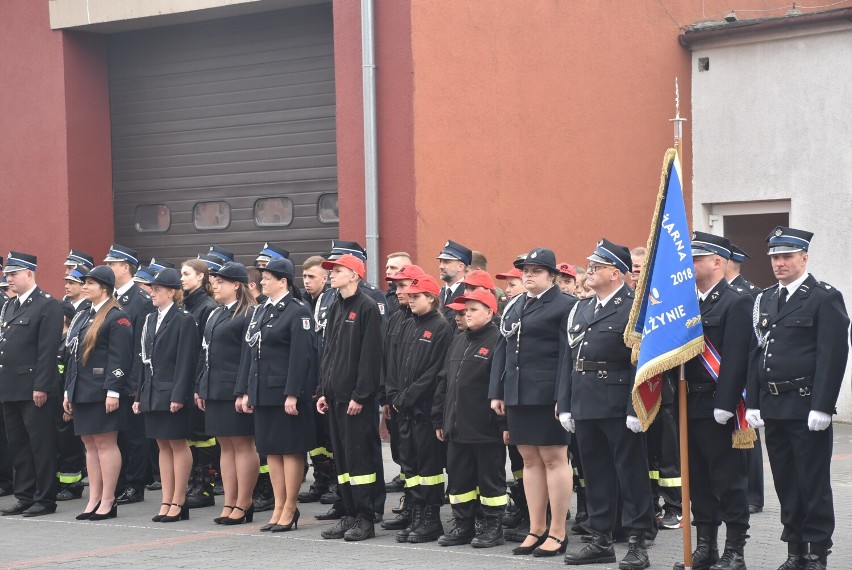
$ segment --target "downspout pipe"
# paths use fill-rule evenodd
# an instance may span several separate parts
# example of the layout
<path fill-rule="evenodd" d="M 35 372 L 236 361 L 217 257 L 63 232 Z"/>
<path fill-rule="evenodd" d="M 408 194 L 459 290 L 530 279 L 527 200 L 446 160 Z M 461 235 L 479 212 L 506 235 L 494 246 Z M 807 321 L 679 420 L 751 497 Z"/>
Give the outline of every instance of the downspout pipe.
<path fill-rule="evenodd" d="M 374 6 L 373 0 L 361 0 L 362 60 L 362 81 L 364 124 L 365 193 L 365 225 L 366 249 L 368 253 L 367 268 L 367 280 L 374 284 L 379 282 L 379 237 L 378 204 L 376 106 L 375 69 Z"/>

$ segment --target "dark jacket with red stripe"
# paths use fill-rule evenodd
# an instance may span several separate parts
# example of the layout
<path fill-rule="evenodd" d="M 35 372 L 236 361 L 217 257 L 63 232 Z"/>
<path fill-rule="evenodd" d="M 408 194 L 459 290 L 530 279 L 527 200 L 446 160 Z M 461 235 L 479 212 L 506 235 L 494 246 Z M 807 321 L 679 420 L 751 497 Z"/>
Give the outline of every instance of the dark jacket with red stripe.
<path fill-rule="evenodd" d="M 447 351 L 453 339 L 453 330 L 448 322 L 438 310 L 434 310 L 424 315 L 416 315 L 404 323 L 400 336 L 398 349 L 390 366 L 392 373 L 386 377 L 386 390 L 388 403 L 393 406 L 401 413 L 411 418 L 424 418 L 428 420 L 431 416 L 433 399 L 438 382 L 438 374 L 442 370 Z"/>
<path fill-rule="evenodd" d="M 117 307 L 111 307 L 98 332 L 97 340 L 85 364 L 81 361 L 84 350 L 84 341 L 93 322 L 89 310 L 78 312 L 71 324 L 68 334 L 69 344 L 76 347 L 70 352 L 66 368 L 65 387 L 68 400 L 73 403 L 103 402 L 106 398 L 108 390 L 118 392 L 122 397 L 131 394 L 131 373 L 133 361 L 133 326 L 125 312 Z"/>
<path fill-rule="evenodd" d="M 749 339 L 753 336 L 751 319 L 753 300 L 749 294 L 729 285 L 723 278 L 708 294 L 705 300 L 700 303 L 702 323 L 705 336 L 721 356 L 721 363 L 716 390 L 701 392 L 691 391 L 688 395 L 688 417 L 692 419 L 705 418 L 712 418 L 714 407 L 734 413 L 745 386 L 748 368 Z M 702 363 L 700 356 L 696 356 L 685 364 L 685 376 L 688 383 L 702 383 L 714 385 L 714 379 Z"/>
<path fill-rule="evenodd" d="M 465 444 L 502 443 L 502 431 L 507 428 L 502 420 L 491 410 L 488 395 L 491 367 L 495 348 L 500 337 L 499 328 L 490 322 L 475 332 L 468 330 L 454 338 L 446 357 L 443 369 L 439 375 L 432 411 L 432 419 L 435 429 L 443 429 L 446 440 Z"/>

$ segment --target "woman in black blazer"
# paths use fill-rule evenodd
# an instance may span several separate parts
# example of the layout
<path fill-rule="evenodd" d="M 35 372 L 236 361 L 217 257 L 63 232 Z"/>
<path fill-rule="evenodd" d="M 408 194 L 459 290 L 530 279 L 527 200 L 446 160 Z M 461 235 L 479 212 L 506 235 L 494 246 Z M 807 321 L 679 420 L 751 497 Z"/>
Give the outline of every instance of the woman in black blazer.
<path fill-rule="evenodd" d="M 85 298 L 91 302 L 91 308 L 78 312 L 70 325 L 66 340 L 68 360 L 65 379 L 65 398 L 63 404 L 65 412 L 74 416 L 74 431 L 83 441 L 86 451 L 86 462 L 89 481 L 89 499 L 84 512 L 77 516 L 78 520 L 99 520 L 116 517 L 115 491 L 121 467 L 121 457 L 117 442 L 118 431 L 124 429 L 129 409 L 128 397 L 130 393 L 129 377 L 133 358 L 133 328 L 129 319 L 113 297 L 115 282 L 114 273 L 108 266 L 98 266 L 86 275 L 82 290 Z"/>
<path fill-rule="evenodd" d="M 293 288 L 294 266 L 288 259 L 272 260 L 261 271 L 261 284 L 268 301 L 254 311 L 245 339 L 248 346 L 243 355 L 236 393 L 243 396 L 239 402 L 243 412 L 254 414 L 255 438 L 258 452 L 267 456 L 275 502 L 272 518 L 263 530 L 288 531 L 297 525 L 300 513 L 296 507 L 297 497 L 303 479 L 305 453 L 317 446 L 311 398 L 317 383 L 318 366 L 313 323 L 309 306 L 298 298 L 298 289 Z"/>
<path fill-rule="evenodd" d="M 193 317 L 182 309 L 181 280 L 176 270 L 167 268 L 158 272 L 151 284 L 151 297 L 156 311 L 146 316 L 142 334 L 141 349 L 143 364 L 137 392 L 137 400 L 133 406 L 134 413 L 144 413 L 146 437 L 156 439 L 159 449 L 159 462 L 163 499 L 159 513 L 152 519 L 156 522 L 171 522 L 189 518 L 189 512 L 184 503 L 186 490 L 192 465 L 192 457 L 187 441 L 191 431 L 191 414 L 187 404 L 192 401 L 198 354 L 197 326 Z"/>
<path fill-rule="evenodd" d="M 205 432 L 216 437 L 221 449 L 220 466 L 224 491 L 224 505 L 220 516 L 214 519 L 215 523 L 229 525 L 253 521 L 252 493 L 258 477 L 259 459 L 255 446 L 253 416 L 241 413 L 241 406 L 235 404 L 235 390 L 245 335 L 256 303 L 248 288 L 248 272 L 242 264 L 230 262 L 212 274 L 212 286 L 215 300 L 222 305 L 212 312 L 204 329 L 202 357 L 203 363 L 199 384 L 197 404 L 199 409 L 205 412 Z"/>

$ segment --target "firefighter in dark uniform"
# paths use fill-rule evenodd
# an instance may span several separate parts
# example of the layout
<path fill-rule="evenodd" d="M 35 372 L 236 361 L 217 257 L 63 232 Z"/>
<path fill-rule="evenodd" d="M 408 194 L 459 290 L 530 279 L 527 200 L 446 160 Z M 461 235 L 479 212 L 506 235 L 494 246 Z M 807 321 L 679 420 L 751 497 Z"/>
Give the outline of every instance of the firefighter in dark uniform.
<path fill-rule="evenodd" d="M 781 505 L 782 541 L 788 543 L 788 559 L 781 569 L 804 568 L 818 570 L 826 567 L 835 521 L 830 476 L 830 465 L 833 445 L 831 424 L 849 353 L 849 319 L 841 293 L 832 285 L 819 281 L 807 271 L 809 245 L 813 234 L 806 231 L 778 226 L 767 238 L 772 269 L 779 283 L 763 291 L 756 300 L 753 312 L 754 337 L 752 343 L 747 390 L 748 404 L 747 418 L 752 427 L 765 427 L 764 435 L 776 490 Z"/>
<path fill-rule="evenodd" d="M 376 394 L 379 386 L 382 351 L 381 315 L 375 302 L 362 292 L 359 283 L 366 271 L 362 260 L 348 253 L 333 261 L 325 261 L 322 267 L 331 271 L 331 287 L 338 291 L 340 298 L 329 310 L 320 376 L 321 395 L 316 404 L 317 412 L 329 415 L 332 444 L 338 476 L 338 491 L 342 497 L 345 516 L 333 527 L 322 532 L 323 539 L 343 538 L 352 541 L 364 540 L 374 536 L 374 499 L 377 491 L 378 467 L 375 449 L 379 445 Z"/>
<path fill-rule="evenodd" d="M 752 515 L 761 512 L 764 506 L 764 486 L 763 453 L 759 429 L 756 429 L 756 438 L 753 449 L 747 450 L 748 462 L 748 492 L 749 510 Z M 743 291 L 754 298 L 763 290 L 746 279 L 740 273 L 742 265 L 750 256 L 735 244 L 731 243 L 731 258 L 728 263 L 725 275 L 727 281 L 735 288 Z"/>
<path fill-rule="evenodd" d="M 0 413 L 0 497 L 7 496 L 13 494 L 12 467 L 9 458 L 5 426 L 2 413 Z M 0 279 L 0 308 L 4 304 L 9 297 L 6 292 L 9 286 L 5 274 Z M 0 255 L 0 265 L 1 267 L 4 259 Z"/>
<path fill-rule="evenodd" d="M 507 429 L 504 419 L 497 416 L 490 408 L 487 396 L 490 380 L 490 371 L 495 348 L 500 337 L 499 329 L 493 322 L 493 316 L 498 310 L 496 297 L 490 291 L 480 289 L 465 294 L 461 299 L 465 304 L 466 331 L 454 338 L 438 380 L 432 411 L 432 419 L 438 438 L 447 442 L 447 455 L 448 493 L 454 517 L 454 528 L 437 540 L 440 546 L 451 546 L 470 543 L 476 548 L 493 547 L 504 543 L 501 518 L 508 502 L 505 477 L 506 450 L 502 433 Z M 475 532 L 475 518 L 477 510 L 481 510 L 484 520 L 482 532 Z"/>
<path fill-rule="evenodd" d="M 455 311 L 447 306 L 457 297 L 463 295 L 464 291 L 463 280 L 472 261 L 472 250 L 456 242 L 448 240 L 438 256 L 440 278 L 446 284 L 441 288 L 441 296 L 442 312 L 450 324 L 454 326 L 455 316 Z"/>
<path fill-rule="evenodd" d="M 387 402 L 386 391 L 387 376 L 399 350 L 400 334 L 406 321 L 413 317 L 408 301 L 408 296 L 406 289 L 412 280 L 425 274 L 424 270 L 419 266 L 411 264 L 403 267 L 395 275 L 386 277 L 387 281 L 391 282 L 398 300 L 398 310 L 390 318 L 383 344 L 384 349 L 383 354 L 382 378 L 380 390 L 380 402 L 387 410 L 386 414 L 388 430 L 390 435 L 392 460 L 400 467 L 403 486 L 403 493 L 399 508 L 395 509 L 397 515 L 394 519 L 384 520 L 381 524 L 382 528 L 388 530 L 401 530 L 407 528 L 411 522 L 412 504 L 410 487 L 405 487 L 406 477 L 406 472 L 410 473 L 414 471 L 414 466 L 407 464 L 403 456 L 399 452 L 399 441 L 398 412 Z"/>
<path fill-rule="evenodd" d="M 631 349 L 624 345 L 623 335 L 634 299 L 633 291 L 623 281 L 632 266 L 628 248 L 603 239 L 589 257 L 588 282 L 596 295 L 575 304 L 568 321 L 568 341 L 571 348 L 569 361 L 571 369 L 570 383 L 559 384 L 557 405 L 560 421 L 567 430 L 576 433 L 586 481 L 586 495 L 589 517 L 586 523 L 592 532 L 592 541 L 580 551 L 566 555 L 565 562 L 570 565 L 616 562 L 612 541 L 619 503 L 622 502 L 621 521 L 628 534 L 628 553 L 618 566 L 622 570 L 650 567 L 644 539 L 654 523 L 645 437 L 632 405 L 631 393 L 635 378 L 635 368 L 631 363 Z"/>
<path fill-rule="evenodd" d="M 37 257 L 25 253 L 9 252 L 4 273 L 16 297 L 5 302 L 0 312 L 0 400 L 3 410 L 10 457 L 14 470 L 14 491 L 17 501 L 13 506 L 2 510 L 3 515 L 39 516 L 55 512 L 57 487 L 56 471 L 57 459 L 55 421 L 60 412 L 58 397 L 60 393 L 59 373 L 56 361 L 63 329 L 63 314 L 59 302 L 36 285 Z"/>
<path fill-rule="evenodd" d="M 697 531 L 697 547 L 693 555 L 693 568 L 720 570 L 745 570 L 744 554 L 749 518 L 747 491 L 747 457 L 744 442 L 739 441 L 746 435 L 739 420 L 744 418 L 742 395 L 747 374 L 752 298 L 743 291 L 731 286 L 724 277 L 726 264 L 731 256 L 731 244 L 726 238 L 702 232 L 694 232 L 692 239 L 692 253 L 706 348 L 704 354 L 694 357 L 685 364 L 685 377 L 687 381 L 687 406 L 690 479 L 692 483 L 692 519 Z M 727 527 L 724 553 L 720 559 L 717 544 L 718 527 L 723 521 Z M 673 568 L 684 568 L 679 561 Z"/>
<path fill-rule="evenodd" d="M 405 252 L 395 252 L 388 255 L 385 268 L 386 279 L 394 276 L 405 266 L 412 264 L 412 260 L 409 254 Z M 400 304 L 396 292 L 396 281 L 390 281 L 388 289 L 385 293 L 388 319 L 400 309 Z M 401 487 L 393 490 L 397 491 L 401 490 Z M 399 478 L 395 479 L 399 484 Z"/>

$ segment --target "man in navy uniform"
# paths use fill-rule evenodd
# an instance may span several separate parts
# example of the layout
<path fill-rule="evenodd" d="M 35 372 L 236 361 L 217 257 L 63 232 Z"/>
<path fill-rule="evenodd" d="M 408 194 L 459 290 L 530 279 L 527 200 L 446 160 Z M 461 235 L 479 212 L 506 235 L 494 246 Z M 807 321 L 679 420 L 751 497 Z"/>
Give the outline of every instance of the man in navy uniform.
<path fill-rule="evenodd" d="M 463 280 L 472 261 L 472 250 L 456 242 L 448 240 L 438 256 L 440 278 L 445 284 L 441 290 L 441 311 L 455 329 L 455 311 L 447 307 L 455 298 L 464 294 Z"/>
<path fill-rule="evenodd" d="M 693 568 L 720 570 L 745 570 L 744 554 L 749 518 L 747 494 L 747 455 L 744 448 L 733 448 L 733 438 L 744 437 L 738 426 L 737 409 L 741 404 L 748 366 L 748 347 L 752 333 L 750 326 L 752 299 L 743 289 L 731 286 L 724 277 L 726 265 L 732 254 L 731 242 L 723 237 L 695 231 L 692 240 L 692 255 L 705 341 L 705 353 L 686 362 L 688 435 L 689 441 L 689 470 L 692 483 L 692 504 L 693 522 L 697 530 L 697 547 L 693 555 Z M 722 521 L 726 524 L 726 540 L 724 552 L 720 559 L 717 544 L 718 528 Z M 676 563 L 674 569 L 683 568 L 682 563 Z"/>
<path fill-rule="evenodd" d="M 112 269 L 115 275 L 115 296 L 120 306 L 130 318 L 134 331 L 134 358 L 130 378 L 139 377 L 141 366 L 141 335 L 145 316 L 154 311 L 150 296 L 133 281 L 133 276 L 139 265 L 139 255 L 136 250 L 113 243 L 110 248 L 103 262 Z M 152 478 L 152 462 L 149 451 L 149 443 L 144 434 L 144 422 L 141 414 L 129 414 L 127 429 L 119 432 L 118 443 L 122 457 L 122 467 L 118 485 L 116 502 L 121 505 L 144 501 L 144 487 Z"/>
<path fill-rule="evenodd" d="M 586 522 L 592 533 L 592 541 L 579 552 L 566 554 L 565 562 L 572 566 L 616 561 L 611 534 L 617 523 L 618 505 L 622 502 L 622 524 L 629 534 L 627 554 L 618 567 L 623 570 L 640 569 L 650 567 L 644 537 L 651 532 L 654 523 L 645 436 L 632 405 L 631 391 L 635 380 L 635 368 L 631 362 L 631 349 L 624 344 L 623 336 L 634 298 L 633 290 L 625 284 L 625 277 L 631 270 L 631 257 L 628 248 L 602 239 L 588 259 L 587 282 L 596 295 L 577 303 L 572 310 L 567 324 L 571 372 L 570 381 L 561 381 L 557 389 L 557 409 L 560 421 L 567 430 L 576 433 L 586 482 L 586 495 L 589 517 Z"/>
<path fill-rule="evenodd" d="M 747 393 L 748 402 L 747 419 L 752 427 L 765 427 L 765 440 L 776 490 L 781 505 L 782 541 L 788 544 L 788 559 L 779 569 L 823 570 L 832 543 L 835 521 L 830 475 L 830 466 L 833 444 L 831 423 L 847 362 L 849 350 L 849 319 L 841 293 L 832 285 L 819 281 L 807 271 L 809 245 L 813 236 L 811 232 L 779 226 L 770 233 L 767 239 L 772 270 L 779 282 L 763 291 L 756 299 L 753 314 L 754 335 L 751 345 Z"/>
<path fill-rule="evenodd" d="M 56 362 L 63 329 L 63 313 L 59 302 L 36 285 L 37 257 L 26 253 L 9 252 L 4 273 L 16 297 L 5 302 L 0 312 L 0 400 L 3 408 L 11 462 L 14 468 L 14 491 L 17 501 L 13 506 L 2 510 L 3 515 L 39 516 L 55 512 L 57 487 L 57 452 L 55 422 L 60 410 L 58 400 L 61 390 L 59 372 Z"/>
<path fill-rule="evenodd" d="M 262 268 L 266 266 L 270 261 L 290 258 L 290 252 L 282 247 L 266 242 L 256 258 L 254 266 Z"/>
<path fill-rule="evenodd" d="M 748 492 L 749 510 L 751 514 L 759 513 L 763 510 L 764 502 L 764 487 L 763 454 L 759 428 L 756 429 L 757 438 L 754 443 L 754 449 L 747 450 L 748 462 Z M 751 282 L 745 279 L 741 274 L 742 264 L 751 257 L 743 250 L 735 244 L 731 242 L 731 258 L 728 263 L 725 275 L 726 280 L 734 287 L 745 292 L 754 299 L 762 290 Z"/>
<path fill-rule="evenodd" d="M 69 253 L 64 264 L 66 277 L 74 268 L 83 267 L 88 273 L 94 266 L 94 261 L 92 256 L 79 250 L 72 249 Z"/>

